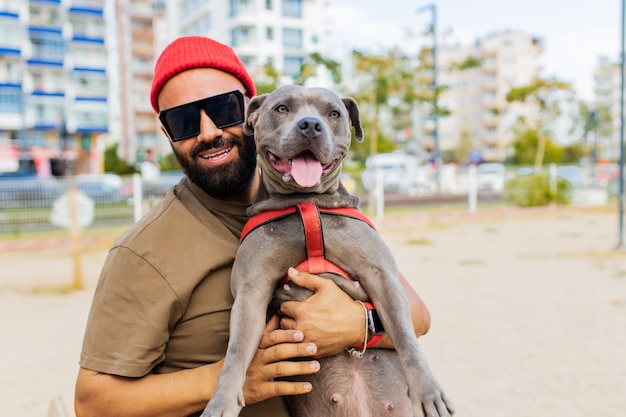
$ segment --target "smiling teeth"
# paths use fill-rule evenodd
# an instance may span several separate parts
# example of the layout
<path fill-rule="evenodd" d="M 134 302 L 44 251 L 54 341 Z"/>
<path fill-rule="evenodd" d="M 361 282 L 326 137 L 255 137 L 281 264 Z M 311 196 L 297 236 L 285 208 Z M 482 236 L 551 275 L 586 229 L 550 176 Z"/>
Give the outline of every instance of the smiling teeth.
<path fill-rule="evenodd" d="M 228 153 L 233 149 L 232 145 L 231 147 L 222 151 L 216 153 L 205 155 L 203 155 L 200 157 L 206 160 L 213 159 Z"/>

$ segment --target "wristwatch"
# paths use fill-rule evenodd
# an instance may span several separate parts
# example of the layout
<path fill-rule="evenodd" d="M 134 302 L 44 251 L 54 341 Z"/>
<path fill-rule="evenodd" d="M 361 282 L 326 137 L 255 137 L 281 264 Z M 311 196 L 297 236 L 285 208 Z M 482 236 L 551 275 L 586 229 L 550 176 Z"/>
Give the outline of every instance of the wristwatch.
<path fill-rule="evenodd" d="M 376 309 L 372 308 L 368 308 L 367 313 L 368 328 L 370 332 L 370 334 L 375 335 L 381 335 L 386 334 L 382 323 L 377 313 Z"/>

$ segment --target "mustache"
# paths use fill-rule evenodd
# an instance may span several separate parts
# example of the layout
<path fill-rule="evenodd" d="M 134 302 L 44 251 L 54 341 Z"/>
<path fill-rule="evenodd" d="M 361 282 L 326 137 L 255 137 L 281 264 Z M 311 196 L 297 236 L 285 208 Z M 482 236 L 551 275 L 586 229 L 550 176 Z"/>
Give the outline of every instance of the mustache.
<path fill-rule="evenodd" d="M 191 150 L 190 155 L 192 158 L 196 158 L 201 153 L 208 151 L 212 149 L 224 147 L 232 145 L 235 146 L 240 146 L 241 142 L 238 138 L 234 137 L 227 137 L 229 138 L 220 137 L 211 142 L 200 142 Z"/>

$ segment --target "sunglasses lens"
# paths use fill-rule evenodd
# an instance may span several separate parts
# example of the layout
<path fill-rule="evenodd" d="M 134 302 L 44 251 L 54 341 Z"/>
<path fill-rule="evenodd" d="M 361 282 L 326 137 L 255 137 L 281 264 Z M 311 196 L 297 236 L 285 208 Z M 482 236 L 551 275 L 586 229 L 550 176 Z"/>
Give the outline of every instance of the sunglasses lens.
<path fill-rule="evenodd" d="M 209 99 L 205 101 L 203 107 L 207 115 L 211 118 L 213 122 L 218 128 L 222 128 L 238 124 L 243 123 L 243 102 L 241 94 L 238 92 L 232 92 Z"/>
<path fill-rule="evenodd" d="M 197 106 L 194 104 L 189 104 L 166 111 L 162 112 L 161 120 L 168 131 L 173 141 L 180 140 L 195 136 L 199 134 L 200 120 L 200 115 Z"/>
<path fill-rule="evenodd" d="M 199 135 L 200 131 L 200 109 L 203 109 L 213 122 L 217 128 L 223 128 L 243 123 L 244 119 L 244 113 L 243 96 L 241 92 L 237 91 L 231 92 L 189 103 L 173 108 L 165 110 L 160 113 L 159 117 L 165 128 L 168 132 L 172 141 L 178 141 Z"/>

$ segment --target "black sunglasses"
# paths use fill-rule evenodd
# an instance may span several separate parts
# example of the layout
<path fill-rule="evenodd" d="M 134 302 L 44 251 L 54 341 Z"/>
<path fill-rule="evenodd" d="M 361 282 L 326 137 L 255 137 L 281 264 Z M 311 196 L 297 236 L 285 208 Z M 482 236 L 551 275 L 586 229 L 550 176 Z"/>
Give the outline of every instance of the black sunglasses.
<path fill-rule="evenodd" d="M 164 110 L 159 113 L 159 118 L 172 141 L 178 141 L 190 138 L 200 134 L 200 111 L 204 110 L 219 130 L 220 129 L 240 124 L 244 122 L 244 106 L 243 95 L 239 90 L 210 97 Z"/>

